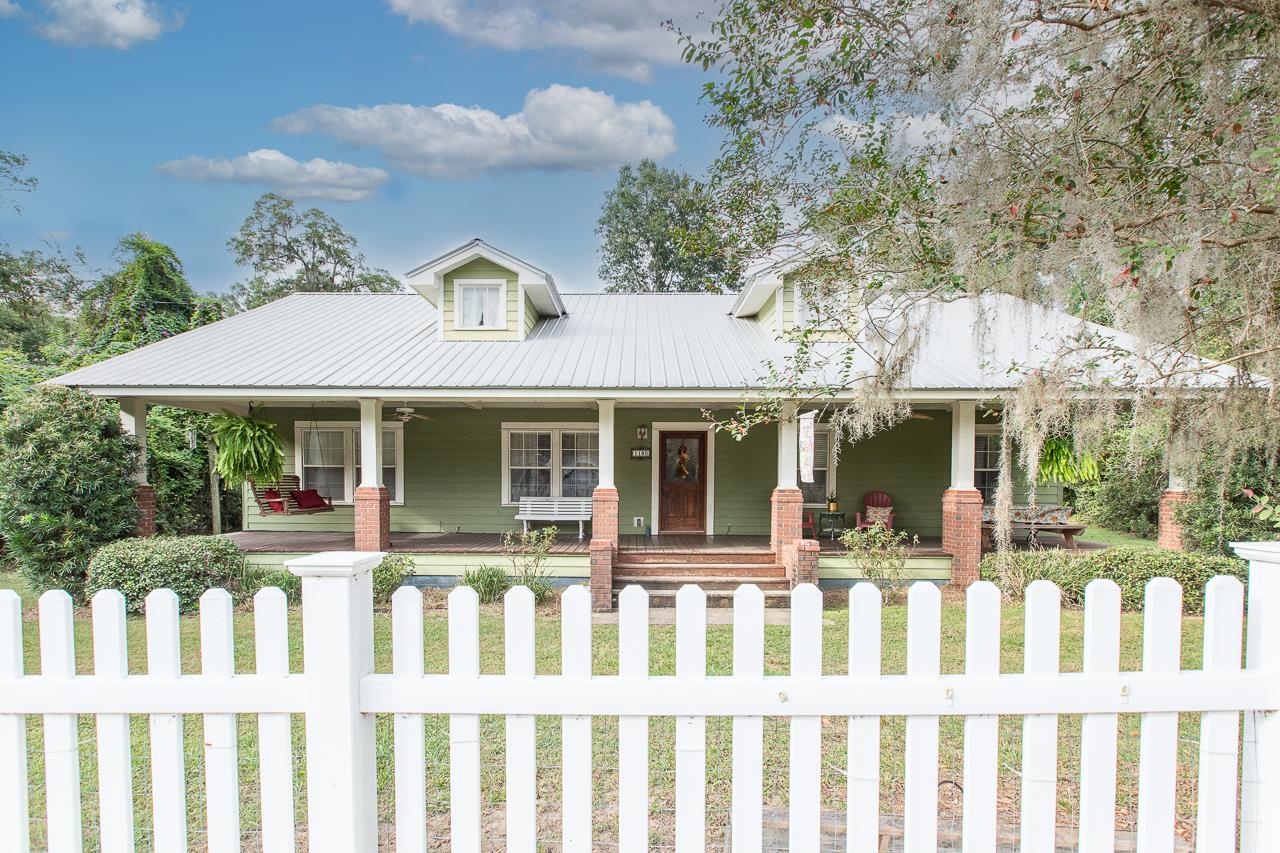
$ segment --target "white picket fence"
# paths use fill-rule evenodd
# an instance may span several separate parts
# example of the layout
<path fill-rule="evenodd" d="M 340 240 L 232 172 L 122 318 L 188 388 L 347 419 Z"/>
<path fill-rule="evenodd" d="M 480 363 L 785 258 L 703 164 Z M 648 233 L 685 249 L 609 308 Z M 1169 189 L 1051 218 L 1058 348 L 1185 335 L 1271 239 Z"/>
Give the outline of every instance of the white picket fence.
<path fill-rule="evenodd" d="M 850 592 L 848 673 L 822 674 L 822 597 L 814 586 L 801 586 L 792 593 L 790 675 L 765 677 L 764 595 L 749 585 L 734 594 L 733 675 L 707 676 L 706 596 L 691 585 L 677 593 L 675 676 L 650 676 L 648 599 L 640 588 L 627 589 L 619 602 L 619 675 L 593 677 L 590 596 L 583 587 L 562 596 L 562 675 L 536 675 L 533 596 L 523 587 L 510 591 L 505 606 L 505 674 L 480 675 L 479 610 L 474 593 L 461 587 L 449 596 L 448 674 L 424 674 L 422 599 L 416 588 L 401 588 L 393 598 L 393 672 L 374 673 L 370 570 L 380 555 L 329 553 L 293 562 L 290 568 L 302 577 L 304 674 L 290 674 L 286 602 L 279 590 L 264 590 L 255 597 L 256 674 L 235 673 L 231 598 L 213 590 L 200 599 L 201 674 L 181 673 L 177 599 L 164 590 L 146 600 L 147 674 L 128 673 L 124 600 L 109 590 L 93 597 L 93 675 L 76 674 L 71 599 L 48 592 L 39 601 L 40 676 L 23 674 L 21 602 L 11 591 L 0 592 L 0 851 L 29 850 L 27 715 L 43 716 L 47 848 L 54 853 L 84 849 L 78 715 L 96 715 L 100 846 L 109 853 L 136 849 L 129 715 L 148 715 L 154 850 L 175 851 L 189 847 L 182 714 L 203 715 L 206 848 L 214 853 L 241 849 L 236 714 L 258 714 L 262 850 L 273 853 L 297 847 L 290 714 L 305 715 L 307 843 L 313 853 L 363 853 L 378 845 L 374 714 L 394 714 L 395 850 L 407 853 L 429 847 L 422 715 L 449 714 L 450 844 L 460 852 L 495 847 L 495 838 L 482 838 L 480 715 L 506 715 L 506 849 L 537 849 L 535 714 L 562 718 L 562 849 L 589 850 L 592 842 L 592 716 L 618 716 L 618 840 L 621 851 L 645 851 L 650 841 L 650 717 L 675 717 L 675 848 L 702 851 L 706 842 L 707 717 L 732 717 L 731 837 L 736 851 L 762 847 L 764 718 L 789 718 L 789 848 L 819 850 L 822 717 L 848 720 L 847 849 L 878 850 L 882 716 L 906 716 L 904 847 L 914 853 L 938 848 L 939 717 L 964 716 L 963 849 L 993 852 L 997 839 L 998 716 L 1022 716 L 1020 850 L 1054 851 L 1057 805 L 1058 714 L 1083 714 L 1078 808 L 1079 850 L 1103 851 L 1115 848 L 1118 714 L 1141 714 L 1137 846 L 1140 851 L 1174 850 L 1178 713 L 1201 714 L 1196 843 L 1200 851 L 1280 851 L 1280 545 L 1241 548 L 1250 559 L 1248 665 L 1241 669 L 1244 588 L 1235 578 L 1215 578 L 1207 589 L 1203 670 L 1181 671 L 1181 589 L 1167 578 L 1151 582 L 1146 594 L 1142 672 L 1119 669 L 1120 596 L 1114 583 L 1095 580 L 1086 591 L 1084 672 L 1059 673 L 1059 590 L 1042 581 L 1027 589 L 1024 672 L 1000 674 L 1000 598 L 994 586 L 980 582 L 969 589 L 964 674 L 940 674 L 940 590 L 919 583 L 909 593 L 906 674 L 881 676 L 881 596 L 867 583 Z"/>

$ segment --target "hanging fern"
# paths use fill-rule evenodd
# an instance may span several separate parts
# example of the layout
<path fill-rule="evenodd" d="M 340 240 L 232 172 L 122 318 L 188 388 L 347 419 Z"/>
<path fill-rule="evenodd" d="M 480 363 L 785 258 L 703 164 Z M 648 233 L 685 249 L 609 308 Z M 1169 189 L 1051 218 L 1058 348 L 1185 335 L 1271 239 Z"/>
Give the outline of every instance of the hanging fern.
<path fill-rule="evenodd" d="M 1042 482 L 1057 482 L 1069 485 L 1098 480 L 1099 476 L 1099 468 L 1096 460 L 1090 453 L 1082 453 L 1077 457 L 1070 438 L 1052 437 L 1044 440 L 1038 468 L 1038 479 Z"/>
<path fill-rule="evenodd" d="M 259 483 L 277 483 L 283 474 L 283 446 L 275 424 L 250 416 L 241 416 L 224 410 L 223 414 L 214 417 L 212 421 L 213 436 L 217 446 L 216 467 L 220 476 L 228 483 L 238 483 L 244 480 L 252 480 Z"/>

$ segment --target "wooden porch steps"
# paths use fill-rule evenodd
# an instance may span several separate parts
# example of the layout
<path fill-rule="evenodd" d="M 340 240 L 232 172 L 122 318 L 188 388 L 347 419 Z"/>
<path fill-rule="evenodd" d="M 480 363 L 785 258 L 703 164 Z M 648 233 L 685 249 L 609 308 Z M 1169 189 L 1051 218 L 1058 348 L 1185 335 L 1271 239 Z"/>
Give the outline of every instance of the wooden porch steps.
<path fill-rule="evenodd" d="M 676 593 L 685 584 L 697 584 L 708 594 L 708 607 L 732 607 L 733 592 L 742 584 L 755 584 L 764 592 L 766 606 L 786 607 L 789 603 L 790 585 L 783 567 L 776 562 L 775 554 L 768 551 L 734 551 L 644 552 L 621 550 L 613 569 L 613 592 L 615 597 L 629 585 L 638 584 L 650 594 L 650 607 L 674 607 Z"/>

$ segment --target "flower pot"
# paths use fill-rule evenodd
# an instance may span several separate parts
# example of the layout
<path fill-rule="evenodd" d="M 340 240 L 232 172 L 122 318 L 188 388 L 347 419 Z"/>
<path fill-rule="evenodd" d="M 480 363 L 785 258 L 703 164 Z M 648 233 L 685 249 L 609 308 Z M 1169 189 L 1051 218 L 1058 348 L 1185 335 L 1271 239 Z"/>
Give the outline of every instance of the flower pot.
<path fill-rule="evenodd" d="M 828 512 L 839 512 L 839 506 L 838 502 L 828 502 Z"/>

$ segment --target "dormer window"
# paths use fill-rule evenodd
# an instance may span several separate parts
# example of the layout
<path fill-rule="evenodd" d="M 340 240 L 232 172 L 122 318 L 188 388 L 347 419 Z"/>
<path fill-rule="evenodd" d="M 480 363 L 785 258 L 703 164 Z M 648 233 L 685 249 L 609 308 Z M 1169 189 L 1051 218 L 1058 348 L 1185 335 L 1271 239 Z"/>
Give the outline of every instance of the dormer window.
<path fill-rule="evenodd" d="M 455 281 L 457 304 L 457 319 L 456 328 L 462 330 L 507 329 L 507 317 L 505 293 L 506 289 L 506 282 L 499 280 L 460 280 Z"/>

